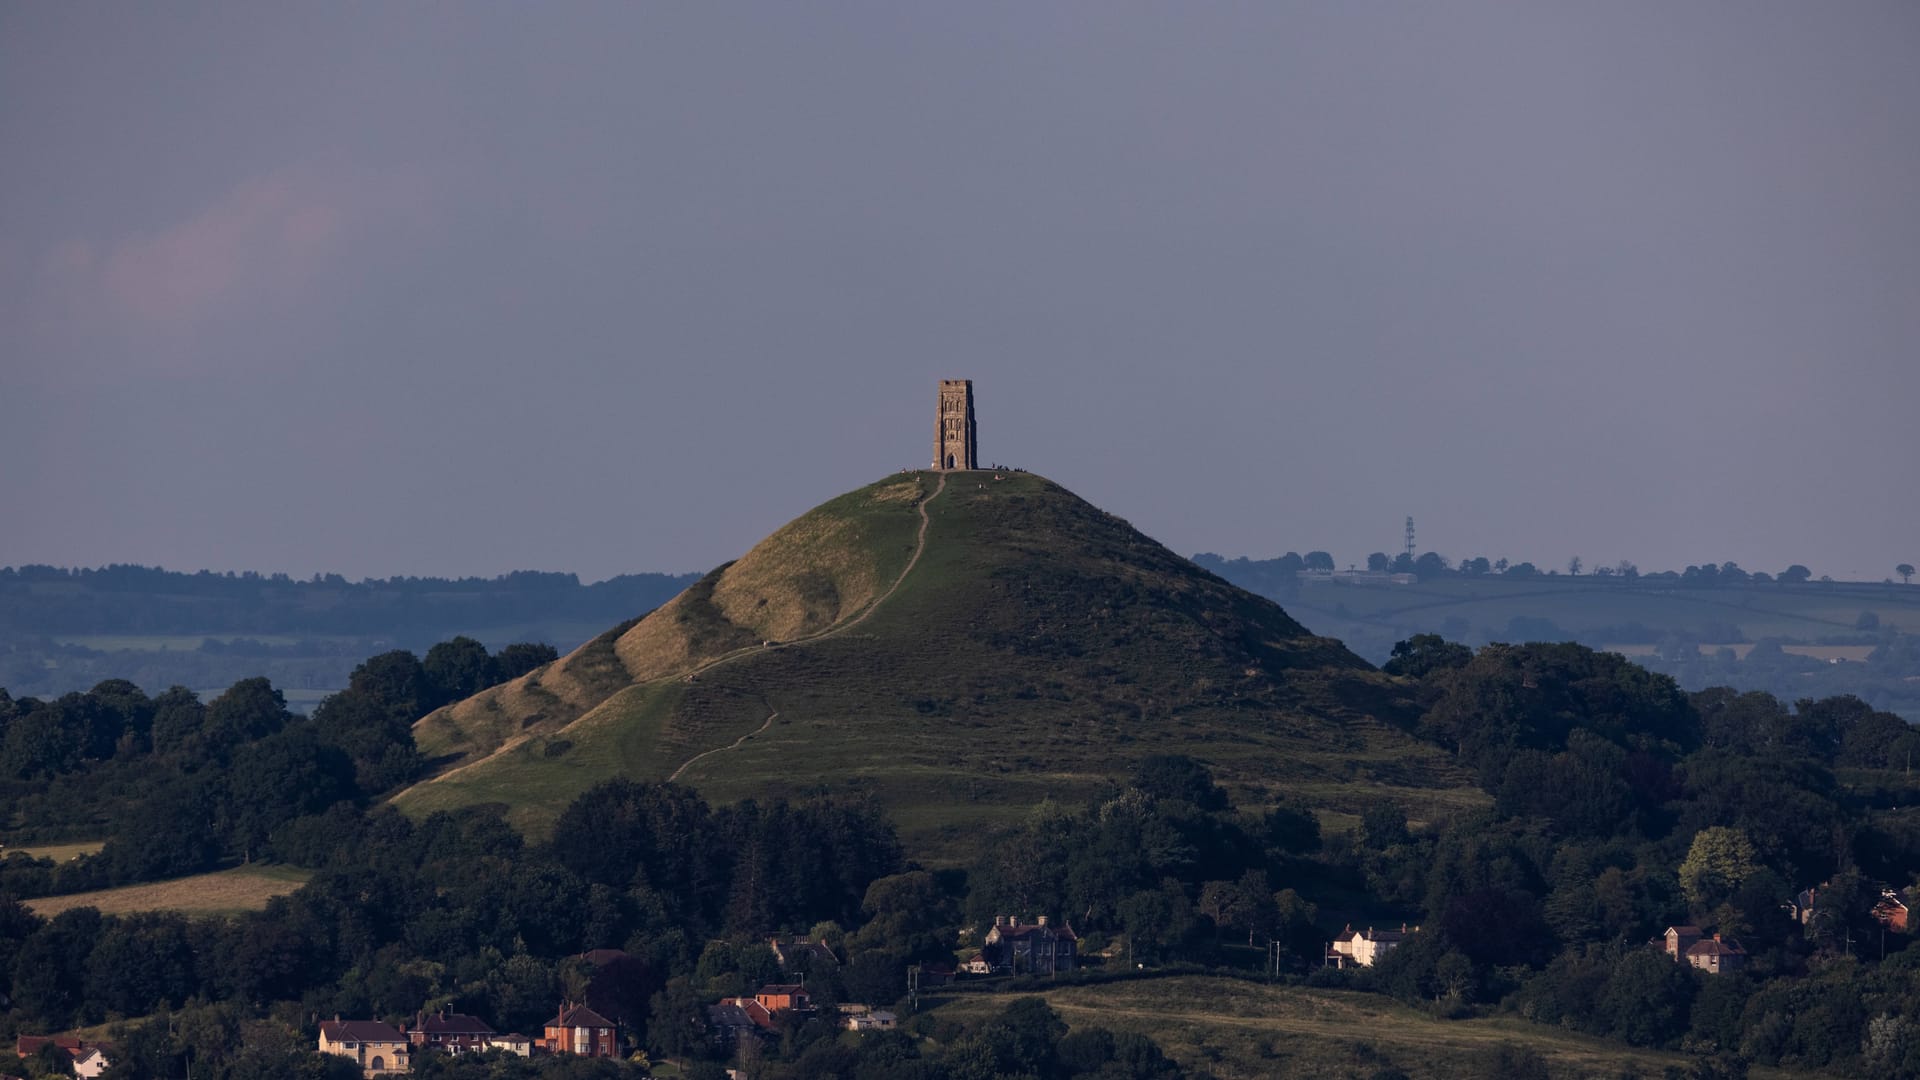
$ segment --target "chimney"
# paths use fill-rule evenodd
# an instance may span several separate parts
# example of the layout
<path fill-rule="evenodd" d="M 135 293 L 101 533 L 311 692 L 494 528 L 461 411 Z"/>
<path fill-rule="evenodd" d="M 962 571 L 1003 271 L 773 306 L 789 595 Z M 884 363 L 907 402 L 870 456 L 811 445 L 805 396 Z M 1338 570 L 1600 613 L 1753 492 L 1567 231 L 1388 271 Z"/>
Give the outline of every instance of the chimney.
<path fill-rule="evenodd" d="M 1040 927 L 1045 927 L 1048 925 L 1049 917 L 1045 915 L 1038 916 L 1036 925 Z"/>
<path fill-rule="evenodd" d="M 1005 928 L 1009 923 L 1009 917 L 1004 915 L 995 915 L 995 926 L 998 928 Z"/>
<path fill-rule="evenodd" d="M 1722 935 L 1717 932 L 1713 936 L 1713 940 L 1717 943 L 1722 942 Z"/>

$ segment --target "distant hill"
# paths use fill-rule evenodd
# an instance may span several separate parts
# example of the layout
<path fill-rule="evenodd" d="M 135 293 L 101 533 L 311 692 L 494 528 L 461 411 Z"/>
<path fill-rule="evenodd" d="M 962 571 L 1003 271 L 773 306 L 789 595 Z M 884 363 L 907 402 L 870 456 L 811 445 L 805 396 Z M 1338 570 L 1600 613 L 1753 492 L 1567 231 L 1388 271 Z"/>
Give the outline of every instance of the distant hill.
<path fill-rule="evenodd" d="M 1690 691 L 1716 685 L 1768 691 L 1786 700 L 1850 693 L 1920 722 L 1920 585 L 1872 582 L 1770 581 L 1701 584 L 1669 574 L 1628 577 L 1566 574 L 1449 576 L 1402 584 L 1350 584 L 1336 579 L 1304 584 L 1293 574 L 1274 571 L 1280 560 L 1227 559 L 1202 553 L 1194 561 L 1246 589 L 1275 599 L 1315 632 L 1339 638 L 1368 660 L 1384 662 L 1394 643 L 1422 632 L 1476 646 L 1492 641 L 1571 641 L 1625 653 L 1649 668 L 1673 675 Z"/>
<path fill-rule="evenodd" d="M 1223 782 L 1256 805 L 1285 790 L 1336 812 L 1355 813 L 1383 794 L 1421 807 L 1471 798 L 1447 757 L 1396 727 L 1410 715 L 1403 689 L 1332 639 L 1313 636 L 1276 604 L 1227 584 L 1055 484 L 1028 473 L 898 474 L 833 500 L 788 524 L 737 561 L 714 571 L 646 618 L 617 626 L 550 666 L 427 716 L 414 729 L 422 751 L 441 759 L 441 773 L 398 797 L 410 814 L 475 803 L 506 803 L 516 824 L 538 831 L 585 788 L 607 777 L 676 778 L 721 801 L 825 791 L 869 792 L 887 806 L 910 844 L 925 857 L 964 849 L 980 823 L 1004 819 L 1048 798 L 1071 801 L 1112 789 L 1141 757 L 1180 751 L 1210 762 Z"/>
<path fill-rule="evenodd" d="M 585 585 L 571 573 L 518 572 L 488 579 L 397 578 L 351 582 L 332 574 L 298 581 L 283 574 L 182 572 L 124 564 L 95 569 L 33 566 L 0 569 L 0 684 L 16 695 L 50 696 L 87 688 L 106 678 L 128 678 L 153 693 L 175 684 L 218 689 L 242 678 L 265 674 L 285 689 L 315 693 L 342 687 L 352 666 L 373 652 L 396 647 L 423 650 L 432 643 L 464 633 L 495 647 L 517 641 L 542 641 L 568 650 L 614 620 L 652 609 L 697 579 L 697 575 L 634 574 Z"/>

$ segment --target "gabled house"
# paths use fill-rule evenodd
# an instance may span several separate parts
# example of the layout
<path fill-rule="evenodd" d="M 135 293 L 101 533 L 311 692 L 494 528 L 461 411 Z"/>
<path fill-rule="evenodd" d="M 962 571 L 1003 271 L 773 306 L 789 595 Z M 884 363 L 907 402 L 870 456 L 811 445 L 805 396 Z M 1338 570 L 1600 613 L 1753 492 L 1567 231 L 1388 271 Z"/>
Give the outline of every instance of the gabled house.
<path fill-rule="evenodd" d="M 415 1025 L 407 1033 L 411 1045 L 416 1048 L 430 1048 L 449 1053 L 484 1050 L 489 1048 L 489 1040 L 496 1034 L 489 1024 L 470 1015 L 442 1012 L 432 1014 L 417 1014 Z"/>
<path fill-rule="evenodd" d="M 971 975 L 987 975 L 992 973 L 992 965 L 983 952 L 976 951 L 965 959 L 960 965 L 959 970 Z"/>
<path fill-rule="evenodd" d="M 1700 927 L 1693 925 L 1676 925 L 1668 927 L 1664 936 L 1664 951 L 1676 962 L 1684 962 L 1690 949 L 1704 937 L 1704 932 Z"/>
<path fill-rule="evenodd" d="M 708 1039 L 717 1046 L 728 1047 L 736 1045 L 744 1038 L 757 1038 L 772 1027 L 771 1015 L 753 999 L 729 998 L 707 1008 Z"/>
<path fill-rule="evenodd" d="M 84 1080 L 91 1080 L 104 1074 L 112 1064 L 102 1047 L 95 1045 L 83 1046 L 79 1053 L 73 1056 L 73 1067 L 75 1076 Z"/>
<path fill-rule="evenodd" d="M 1048 916 L 1043 915 L 1030 925 L 1016 917 L 996 916 L 993 928 L 989 930 L 983 942 L 981 955 L 993 972 L 1036 973 L 1071 972 L 1077 965 L 1077 936 L 1069 925 L 1051 925 Z"/>
<path fill-rule="evenodd" d="M 851 1031 L 860 1032 L 891 1030 L 897 1026 L 897 1015 L 889 1011 L 875 1010 L 869 1006 L 860 1004 L 842 1004 L 839 1009 L 841 1026 Z"/>
<path fill-rule="evenodd" d="M 1747 956 L 1745 950 L 1736 942 L 1724 939 L 1717 932 L 1712 938 L 1698 941 L 1687 950 L 1685 959 L 1692 967 L 1710 974 L 1716 974 L 1737 970 L 1744 966 Z"/>
<path fill-rule="evenodd" d="M 1403 943 L 1417 928 L 1409 930 L 1404 923 L 1400 930 L 1377 930 L 1371 927 L 1363 931 L 1355 931 L 1349 923 L 1330 943 L 1325 959 L 1327 965 L 1342 968 L 1350 964 L 1358 966 L 1372 966 L 1385 954 Z"/>
<path fill-rule="evenodd" d="M 334 1020 L 321 1022 L 318 1051 L 354 1059 L 367 1079 L 406 1074 L 411 1071 L 411 1045 L 406 1035 L 384 1022 L 365 1020 L 343 1021 L 336 1016 Z"/>
<path fill-rule="evenodd" d="M 564 1004 L 555 1018 L 547 1022 L 539 1046 L 548 1052 L 573 1054 L 577 1056 L 617 1058 L 619 1054 L 617 1025 L 585 1006 Z"/>
<path fill-rule="evenodd" d="M 811 996 L 803 986 L 796 984 L 772 984 L 761 987 L 754 999 L 771 1014 L 783 1011 L 811 1012 L 813 1007 Z"/>

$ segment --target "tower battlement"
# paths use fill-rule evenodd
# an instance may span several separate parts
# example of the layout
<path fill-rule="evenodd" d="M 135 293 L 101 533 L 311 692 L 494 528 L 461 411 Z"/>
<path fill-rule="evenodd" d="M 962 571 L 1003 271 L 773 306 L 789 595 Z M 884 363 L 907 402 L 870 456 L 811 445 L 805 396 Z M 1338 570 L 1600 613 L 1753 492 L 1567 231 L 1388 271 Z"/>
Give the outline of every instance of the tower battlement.
<path fill-rule="evenodd" d="M 977 435 L 971 380 L 940 380 L 933 468 L 939 470 L 969 470 L 978 468 Z"/>

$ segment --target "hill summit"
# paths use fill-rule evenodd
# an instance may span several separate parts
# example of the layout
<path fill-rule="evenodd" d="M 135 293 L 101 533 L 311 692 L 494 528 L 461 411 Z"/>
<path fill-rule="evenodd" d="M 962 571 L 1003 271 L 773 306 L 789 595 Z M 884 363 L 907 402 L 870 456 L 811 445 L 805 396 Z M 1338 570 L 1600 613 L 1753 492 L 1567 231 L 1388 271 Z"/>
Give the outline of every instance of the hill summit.
<path fill-rule="evenodd" d="M 719 801 L 832 791 L 869 793 L 889 808 L 909 845 L 930 858 L 963 848 L 978 825 L 1018 814 L 1046 798 L 1076 800 L 1113 790 L 1141 757 L 1183 752 L 1211 763 L 1220 780 L 1257 804 L 1284 790 L 1334 811 L 1356 812 L 1369 798 L 1444 799 L 1461 782 L 1443 756 L 1391 723 L 1407 711 L 1399 686 L 1333 640 L 1312 636 L 1275 603 L 1229 585 L 1050 481 L 1022 472 L 897 473 L 811 510 L 645 617 L 613 628 L 553 664 L 424 717 L 415 739 L 443 768 L 396 799 L 412 814 L 476 803 L 506 803 L 516 825 L 539 832 L 586 787 L 613 776 L 680 781 Z"/>

